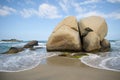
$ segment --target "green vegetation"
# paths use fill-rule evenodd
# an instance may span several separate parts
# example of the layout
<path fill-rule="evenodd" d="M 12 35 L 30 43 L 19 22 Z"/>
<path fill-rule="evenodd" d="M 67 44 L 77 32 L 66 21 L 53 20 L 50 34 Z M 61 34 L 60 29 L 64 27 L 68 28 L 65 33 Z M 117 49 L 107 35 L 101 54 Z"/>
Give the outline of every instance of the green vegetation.
<path fill-rule="evenodd" d="M 84 55 L 80 56 L 72 56 L 72 58 L 80 58 Z"/>
<path fill-rule="evenodd" d="M 82 52 L 77 53 L 65 52 L 63 52 L 63 53 L 58 56 L 60 56 L 64 57 L 77 58 L 81 58 L 82 56 L 86 56 L 88 54 L 84 53 L 80 53 Z"/>

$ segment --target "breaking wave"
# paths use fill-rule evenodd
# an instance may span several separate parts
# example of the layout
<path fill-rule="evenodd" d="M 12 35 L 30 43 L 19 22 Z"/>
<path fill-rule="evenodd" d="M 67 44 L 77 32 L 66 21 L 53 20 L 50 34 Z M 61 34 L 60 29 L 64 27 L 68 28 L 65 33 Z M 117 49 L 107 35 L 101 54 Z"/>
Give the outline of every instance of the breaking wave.
<path fill-rule="evenodd" d="M 57 54 L 51 52 L 50 54 L 50 52 L 48 53 L 47 54 L 46 49 L 45 47 L 46 43 L 39 43 L 39 45 L 34 47 L 35 49 L 36 50 L 25 49 L 24 51 L 14 54 L 0 54 L 0 72 L 17 72 L 26 70 L 31 69 L 39 65 L 40 64 L 44 63 L 45 65 L 45 62 L 44 62 L 46 58 Z M 3 52 L 7 51 L 10 47 L 22 47 L 26 44 L 25 42 L 19 43 L 7 42 L 9 43 L 5 42 L 1 42 L 0 45 L 0 53 Z"/>
<path fill-rule="evenodd" d="M 111 44 L 112 50 L 109 52 L 98 53 L 101 55 L 93 54 L 89 53 L 88 56 L 83 56 L 81 59 L 80 57 L 81 62 L 91 67 L 102 69 L 110 70 L 115 71 L 116 71 L 120 72 L 120 41 L 112 41 Z"/>
<path fill-rule="evenodd" d="M 52 55 L 45 53 L 40 53 L 37 51 L 32 51 L 28 49 L 27 50 L 20 52 L 16 54 L 1 54 L 0 57 L 0 63 L 1 67 L 0 65 L 0 71 L 3 72 L 17 72 L 26 70 L 31 69 L 35 67 L 41 63 L 44 58 L 49 57 L 54 55 L 56 54 L 50 54 Z"/>

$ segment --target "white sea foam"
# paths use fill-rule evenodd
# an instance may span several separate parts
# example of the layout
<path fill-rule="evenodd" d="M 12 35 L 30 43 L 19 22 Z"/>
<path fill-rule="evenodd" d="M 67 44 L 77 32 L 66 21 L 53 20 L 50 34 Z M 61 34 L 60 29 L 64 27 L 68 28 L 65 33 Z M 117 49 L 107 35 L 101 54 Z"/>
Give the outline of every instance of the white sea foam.
<path fill-rule="evenodd" d="M 105 59 L 100 62 L 102 63 L 98 65 L 100 66 L 104 69 L 116 71 L 119 71 L 120 73 L 120 57 L 112 57 Z"/>
<path fill-rule="evenodd" d="M 16 43 L 18 44 L 14 44 L 10 47 L 22 47 L 27 43 Z"/>
<path fill-rule="evenodd" d="M 54 56 L 52 55 L 56 55 L 57 54 L 52 54 L 48 53 L 50 54 L 44 53 L 40 53 L 36 51 L 32 51 L 27 49 L 27 50 L 20 52 L 16 54 L 11 54 L 7 55 L 9 54 L 0 55 L 0 72 L 17 72 L 26 70 L 31 69 L 39 65 L 44 58 Z"/>
<path fill-rule="evenodd" d="M 6 41 L 0 41 L 0 43 L 18 43 L 18 42 Z"/>
<path fill-rule="evenodd" d="M 8 42 L 0 41 L 0 43 L 10 43 L 12 42 Z"/>
<path fill-rule="evenodd" d="M 99 65 L 100 61 L 101 61 L 100 56 L 99 56 L 95 54 L 88 54 L 88 56 L 84 56 L 80 58 L 81 62 L 91 67 L 100 68 L 98 65 Z"/>
<path fill-rule="evenodd" d="M 80 58 L 81 62 L 91 67 L 102 69 L 110 70 L 115 71 L 116 71 L 120 72 L 120 57 L 102 57 L 95 54 L 90 54 L 92 55 L 84 56 Z"/>
<path fill-rule="evenodd" d="M 42 47 L 46 47 L 46 43 L 38 43 L 38 46 Z"/>
<path fill-rule="evenodd" d="M 17 72 L 26 70 L 31 69 L 35 67 L 40 64 L 43 60 L 44 59 L 47 57 L 50 57 L 57 54 L 51 53 L 47 53 L 45 47 L 46 47 L 46 43 L 37 43 L 40 45 L 33 47 L 37 50 L 30 51 L 32 50 L 27 49 L 23 51 L 16 54 L 0 54 L 0 72 Z M 26 42 L 5 42 L 1 41 L 0 44 L 0 52 L 2 53 L 8 51 L 9 48 L 12 47 L 22 47 L 26 44 L 28 43 Z"/>
<path fill-rule="evenodd" d="M 112 51 L 108 52 L 101 53 L 100 55 L 94 54 L 90 54 L 87 56 L 83 56 L 81 59 L 80 57 L 81 62 L 91 67 L 102 69 L 110 70 L 115 71 L 116 71 L 120 72 L 120 41 L 113 41 L 111 42 L 112 44 L 111 45 Z M 101 55 L 106 54 L 103 56 Z"/>

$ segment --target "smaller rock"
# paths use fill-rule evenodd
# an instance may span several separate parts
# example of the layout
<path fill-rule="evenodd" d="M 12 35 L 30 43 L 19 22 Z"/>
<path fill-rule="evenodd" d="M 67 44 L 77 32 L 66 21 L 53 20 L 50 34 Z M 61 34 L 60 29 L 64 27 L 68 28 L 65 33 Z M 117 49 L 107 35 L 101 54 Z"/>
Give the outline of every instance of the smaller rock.
<path fill-rule="evenodd" d="M 104 52 L 109 51 L 111 46 L 110 47 L 110 42 L 108 40 L 104 39 L 103 39 L 100 44 L 101 44 L 101 48 L 100 51 Z"/>
<path fill-rule="evenodd" d="M 17 53 L 18 51 L 19 50 L 15 47 L 11 47 L 7 53 Z"/>
<path fill-rule="evenodd" d="M 18 52 L 20 52 L 24 50 L 24 48 L 17 48 L 18 50 Z"/>
<path fill-rule="evenodd" d="M 16 53 L 23 51 L 25 49 L 22 48 L 12 47 L 5 53 L 9 54 L 13 53 L 11 54 Z"/>
<path fill-rule="evenodd" d="M 38 45 L 38 41 L 34 40 L 32 41 L 31 41 L 25 45 L 24 44 L 24 48 L 33 48 L 33 46 L 37 46 Z"/>

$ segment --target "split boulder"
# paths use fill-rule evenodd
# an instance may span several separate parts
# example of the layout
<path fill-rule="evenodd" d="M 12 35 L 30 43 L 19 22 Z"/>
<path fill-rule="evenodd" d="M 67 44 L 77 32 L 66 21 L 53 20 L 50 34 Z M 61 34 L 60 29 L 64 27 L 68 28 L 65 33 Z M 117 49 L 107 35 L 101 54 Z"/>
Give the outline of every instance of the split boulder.
<path fill-rule="evenodd" d="M 81 42 L 79 34 L 78 24 L 76 18 L 74 16 L 70 16 L 66 18 L 58 24 L 49 38 L 48 42 L 47 43 L 47 50 L 50 51 L 80 51 L 81 49 Z"/>

